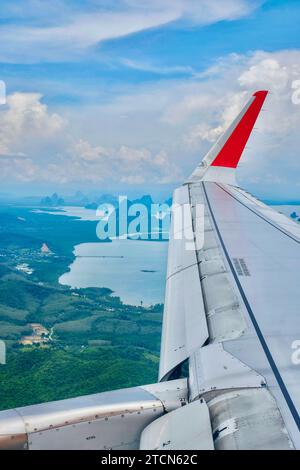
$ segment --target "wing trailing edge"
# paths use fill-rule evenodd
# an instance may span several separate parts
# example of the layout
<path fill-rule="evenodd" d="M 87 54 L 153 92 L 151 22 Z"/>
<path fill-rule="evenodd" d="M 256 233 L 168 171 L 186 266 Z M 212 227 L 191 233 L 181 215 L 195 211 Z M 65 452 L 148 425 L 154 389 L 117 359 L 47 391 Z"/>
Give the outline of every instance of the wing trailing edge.
<path fill-rule="evenodd" d="M 200 164 L 192 174 L 187 182 L 207 181 L 220 182 L 233 185 L 236 185 L 235 172 L 241 157 L 252 131 L 268 93 L 265 89 L 254 93 L 251 98 L 236 118 L 222 136 L 218 140 L 204 158 Z"/>

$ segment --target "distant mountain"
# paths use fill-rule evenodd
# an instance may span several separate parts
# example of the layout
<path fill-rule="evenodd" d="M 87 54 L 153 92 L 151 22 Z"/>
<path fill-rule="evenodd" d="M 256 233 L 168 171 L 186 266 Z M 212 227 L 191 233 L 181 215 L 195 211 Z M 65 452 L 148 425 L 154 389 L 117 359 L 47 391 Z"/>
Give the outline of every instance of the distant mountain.
<path fill-rule="evenodd" d="M 117 197 L 113 195 L 109 194 L 104 194 L 99 197 L 98 197 L 93 201 L 85 205 L 85 208 L 91 209 L 95 209 L 95 210 L 102 204 L 110 204 L 114 206 L 114 207 L 118 207 L 119 202 Z M 130 206 L 134 204 L 142 204 L 148 208 L 150 208 L 153 203 L 154 203 L 152 198 L 151 195 L 143 195 L 142 197 L 132 200 L 128 200 L 128 206 Z"/>
<path fill-rule="evenodd" d="M 41 206 L 48 207 L 54 207 L 66 205 L 67 206 L 76 206 L 83 207 L 89 209 L 96 210 L 100 205 L 105 204 L 110 204 L 117 208 L 119 203 L 118 196 L 109 193 L 100 195 L 94 195 L 89 197 L 80 191 L 76 191 L 73 195 L 63 197 L 59 196 L 56 192 L 49 196 L 41 198 L 39 202 Z M 128 207 L 134 204 L 142 204 L 150 210 L 151 206 L 154 202 L 151 195 L 146 194 L 134 199 L 128 199 Z M 170 198 L 163 202 L 171 206 L 172 202 L 172 198 Z"/>
<path fill-rule="evenodd" d="M 109 194 L 103 194 L 99 198 L 98 197 L 96 202 L 100 205 L 101 204 L 111 204 L 115 206 L 118 204 L 118 199 L 116 196 Z"/>
<path fill-rule="evenodd" d="M 48 196 L 41 199 L 40 204 L 47 207 L 54 207 L 66 205 L 64 200 L 61 196 L 60 198 L 57 193 L 53 193 L 52 196 Z"/>
<path fill-rule="evenodd" d="M 89 198 L 84 194 L 80 191 L 76 191 L 76 193 L 72 196 L 65 198 L 68 205 L 75 205 L 84 206 L 89 203 Z"/>
<path fill-rule="evenodd" d="M 298 214 L 294 211 L 290 214 L 290 217 L 294 220 L 298 222 L 300 222 L 300 218 Z"/>
<path fill-rule="evenodd" d="M 117 207 L 118 203 L 118 201 L 117 197 L 110 194 L 104 194 L 100 196 L 95 198 L 92 202 L 89 202 L 84 205 L 85 208 L 90 209 L 96 210 L 100 205 L 105 204 L 110 204 L 114 206 L 115 207 Z"/>
<path fill-rule="evenodd" d="M 154 202 L 151 196 L 152 195 L 144 195 L 140 198 L 136 199 L 132 201 L 130 201 L 132 205 L 133 204 L 141 204 L 147 207 L 148 208 L 150 208 L 153 203 L 154 205 Z"/>

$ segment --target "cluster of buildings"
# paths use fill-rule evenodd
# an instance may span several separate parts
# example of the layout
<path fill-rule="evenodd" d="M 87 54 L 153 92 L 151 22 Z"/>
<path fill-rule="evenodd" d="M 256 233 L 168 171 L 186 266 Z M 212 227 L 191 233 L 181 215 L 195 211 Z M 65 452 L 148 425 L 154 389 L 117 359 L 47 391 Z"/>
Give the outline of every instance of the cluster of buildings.
<path fill-rule="evenodd" d="M 40 324 L 38 323 L 32 323 L 29 325 L 32 329 L 32 334 L 27 336 L 23 336 L 20 341 L 20 344 L 25 345 L 31 345 L 35 344 L 48 343 L 50 340 L 49 334 L 50 334 L 49 330 Z"/>

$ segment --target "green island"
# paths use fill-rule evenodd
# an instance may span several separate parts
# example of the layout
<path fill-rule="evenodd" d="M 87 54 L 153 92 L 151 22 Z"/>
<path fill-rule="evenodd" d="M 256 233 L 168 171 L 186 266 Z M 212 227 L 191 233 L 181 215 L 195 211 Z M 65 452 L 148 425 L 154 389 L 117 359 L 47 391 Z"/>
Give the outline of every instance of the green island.
<path fill-rule="evenodd" d="M 163 304 L 146 308 L 126 305 L 107 288 L 71 289 L 58 283 L 58 277 L 66 271 L 74 258 L 73 250 L 75 244 L 97 241 L 95 228 L 96 222 L 79 220 L 73 217 L 65 217 L 37 211 L 32 208 L 5 204 L 0 207 L 0 339 L 5 341 L 7 349 L 6 364 L 0 366 L 0 409 L 5 409 L 72 397 L 153 382 L 157 381 Z"/>

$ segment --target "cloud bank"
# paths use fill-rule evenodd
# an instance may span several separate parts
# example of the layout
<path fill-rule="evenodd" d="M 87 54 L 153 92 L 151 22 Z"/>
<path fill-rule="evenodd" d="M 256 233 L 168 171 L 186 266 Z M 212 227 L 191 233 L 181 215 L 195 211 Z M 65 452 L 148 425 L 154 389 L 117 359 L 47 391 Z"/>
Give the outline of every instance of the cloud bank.
<path fill-rule="evenodd" d="M 83 57 L 93 52 L 93 48 L 102 42 L 170 24 L 183 24 L 203 26 L 221 21 L 232 21 L 246 16 L 258 7 L 262 2 L 261 0 L 195 0 L 118 0 L 114 3 L 103 0 L 85 1 L 81 5 L 76 2 L 72 7 L 72 2 L 55 0 L 47 3 L 35 0 L 21 1 L 17 7 L 12 7 L 8 1 L 4 1 L 3 9 L 8 19 L 10 11 L 13 18 L 18 18 L 17 22 L 0 24 L 0 61 L 11 63 L 33 63 L 41 61 L 68 61 Z"/>
<path fill-rule="evenodd" d="M 183 181 L 198 163 L 212 144 L 231 122 L 254 91 L 261 89 L 269 89 L 271 93 L 247 148 L 239 172 L 239 182 L 255 185 L 261 183 L 267 190 L 275 187 L 284 194 L 289 194 L 288 189 L 299 187 L 300 106 L 292 103 L 292 83 L 300 77 L 300 50 L 271 53 L 259 51 L 243 56 L 231 55 L 217 61 L 215 65 L 192 80 L 163 80 L 158 83 L 143 84 L 101 106 L 88 106 L 71 114 L 65 109 L 54 112 L 43 103 L 43 98 L 37 93 L 17 93 L 8 97 L 7 107 L 0 112 L 0 170 L 2 180 L 13 174 L 16 180 L 27 181 L 50 181 L 67 184 L 83 181 L 96 185 L 103 182 L 132 185 L 145 184 L 173 186 Z"/>

